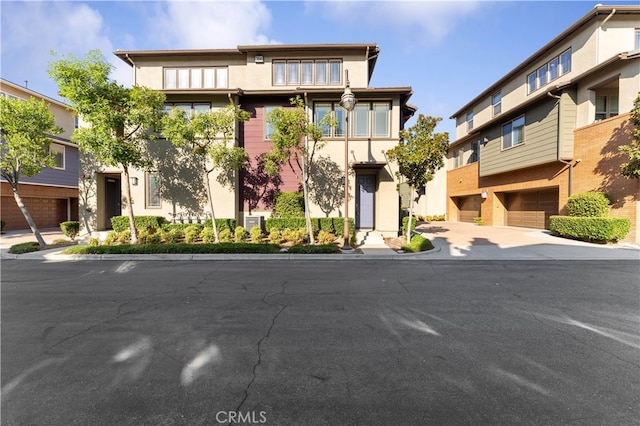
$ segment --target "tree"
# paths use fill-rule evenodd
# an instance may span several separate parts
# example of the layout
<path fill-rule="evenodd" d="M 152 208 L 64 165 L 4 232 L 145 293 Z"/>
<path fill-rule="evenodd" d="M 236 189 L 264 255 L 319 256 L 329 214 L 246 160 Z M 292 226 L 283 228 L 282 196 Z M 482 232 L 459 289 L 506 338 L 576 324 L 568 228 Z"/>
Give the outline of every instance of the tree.
<path fill-rule="evenodd" d="M 631 121 L 633 125 L 633 137 L 631 143 L 628 145 L 620 147 L 620 150 L 629 157 L 629 161 L 621 165 L 621 173 L 626 178 L 631 178 L 640 179 L 640 92 L 634 103 L 634 107 L 631 113 Z"/>
<path fill-rule="evenodd" d="M 435 127 L 442 119 L 420 114 L 415 125 L 406 130 L 400 130 L 401 141 L 397 146 L 387 152 L 389 159 L 398 163 L 399 169 L 396 173 L 398 178 L 404 177 L 410 189 L 410 198 L 409 217 L 407 227 L 407 243 L 410 243 L 412 213 L 414 202 L 414 192 L 416 188 L 422 188 L 428 182 L 432 180 L 436 171 L 444 166 L 444 158 L 448 150 L 449 142 L 448 132 L 440 133 L 434 133 Z"/>
<path fill-rule="evenodd" d="M 40 247 L 45 247 L 45 243 L 35 223 L 23 202 L 19 192 L 19 184 L 21 176 L 30 177 L 40 173 L 44 167 L 54 168 L 55 164 L 55 157 L 49 150 L 50 140 L 48 135 L 60 134 L 63 130 L 55 125 L 55 118 L 44 101 L 31 98 L 27 101 L 1 96 L 0 101 L 0 131 L 2 138 L 0 145 L 0 173 L 10 185 L 16 202 L 34 235 Z"/>
<path fill-rule="evenodd" d="M 139 86 L 127 88 L 108 78 L 112 68 L 97 49 L 86 54 L 85 59 L 77 59 L 72 55 L 53 61 L 49 66 L 49 74 L 58 86 L 61 95 L 69 101 L 76 112 L 89 126 L 76 129 L 71 138 L 77 142 L 81 150 L 94 156 L 102 165 L 121 167 L 124 177 L 125 196 L 129 204 L 128 213 L 132 244 L 136 244 L 138 240 L 134 219 L 133 206 L 129 177 L 131 168 L 143 169 L 151 166 L 150 162 L 145 156 L 145 143 L 155 138 L 154 130 L 158 125 L 166 96 L 161 92 Z"/>
<path fill-rule="evenodd" d="M 279 173 L 283 164 L 287 163 L 294 174 L 303 190 L 306 224 L 310 245 L 315 243 L 310 215 L 309 200 L 309 182 L 312 175 L 314 164 L 314 155 L 327 143 L 322 140 L 324 131 L 328 125 L 333 127 L 334 123 L 329 115 L 324 116 L 319 123 L 311 122 L 303 100 L 298 96 L 289 100 L 293 108 L 277 108 L 270 112 L 266 118 L 267 122 L 272 126 L 273 132 L 270 137 L 274 147 L 265 156 L 265 170 L 271 176 Z"/>
<path fill-rule="evenodd" d="M 209 181 L 209 174 L 215 170 L 221 171 L 216 179 L 222 186 L 232 186 L 234 173 L 243 166 L 249 158 L 243 148 L 228 146 L 228 142 L 234 139 L 236 123 L 246 121 L 251 117 L 249 113 L 234 105 L 230 105 L 224 108 L 207 112 L 201 112 L 190 118 L 185 110 L 178 108 L 173 108 L 170 113 L 164 116 L 162 120 L 162 135 L 169 140 L 176 146 L 187 150 L 192 158 L 196 160 L 200 168 L 203 185 L 205 186 L 209 210 L 212 218 L 215 243 L 219 241 L 218 232 L 215 218 L 213 198 Z"/>

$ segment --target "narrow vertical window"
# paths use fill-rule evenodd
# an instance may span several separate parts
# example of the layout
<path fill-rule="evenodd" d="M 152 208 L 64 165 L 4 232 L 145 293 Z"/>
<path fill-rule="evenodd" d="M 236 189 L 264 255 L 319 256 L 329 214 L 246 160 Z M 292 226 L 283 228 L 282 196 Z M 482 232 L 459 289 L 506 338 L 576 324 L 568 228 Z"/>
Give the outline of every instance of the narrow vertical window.
<path fill-rule="evenodd" d="M 268 122 L 268 118 L 272 111 L 276 109 L 276 107 L 267 106 L 265 107 L 264 108 L 264 136 L 266 140 L 272 139 L 271 138 L 271 137 L 274 131 L 273 125 L 272 124 Z"/>
<path fill-rule="evenodd" d="M 51 143 L 49 146 L 49 152 L 54 155 L 55 166 L 53 167 L 56 169 L 65 169 L 65 147 L 59 144 Z"/>
<path fill-rule="evenodd" d="M 640 29 L 636 29 L 635 32 L 635 50 L 640 50 Z"/>
<path fill-rule="evenodd" d="M 189 70 L 187 69 L 179 69 L 178 72 L 178 88 L 189 88 Z"/>
<path fill-rule="evenodd" d="M 300 80 L 300 62 L 294 61 L 289 61 L 287 64 L 287 85 L 295 85 L 299 84 Z"/>
<path fill-rule="evenodd" d="M 216 71 L 216 87 L 219 88 L 227 88 L 228 86 L 228 69 L 226 68 L 217 68 Z"/>
<path fill-rule="evenodd" d="M 390 109 L 388 103 L 373 103 L 373 137 L 389 137 L 389 127 L 390 115 L 389 113 Z"/>
<path fill-rule="evenodd" d="M 204 69 L 204 88 L 215 88 L 215 70 L 212 68 L 208 68 Z"/>
<path fill-rule="evenodd" d="M 551 81 L 555 80 L 558 76 L 558 67 L 559 63 L 558 61 L 558 57 L 553 58 L 548 64 L 549 77 L 549 81 Z"/>
<path fill-rule="evenodd" d="M 547 84 L 547 72 L 548 68 L 546 63 L 545 65 L 544 65 L 538 69 L 537 74 L 538 83 L 538 87 L 541 87 Z"/>
<path fill-rule="evenodd" d="M 560 56 L 560 75 L 563 75 L 571 71 L 571 49 L 566 50 L 568 51 L 563 52 Z"/>
<path fill-rule="evenodd" d="M 525 118 L 526 117 L 522 116 L 508 123 L 507 123 L 502 126 L 502 148 L 505 149 L 524 143 L 524 134 Z"/>
<path fill-rule="evenodd" d="M 315 83 L 318 85 L 326 85 L 327 83 L 327 61 L 322 60 L 320 61 L 316 61 L 315 66 L 316 73 L 315 78 Z"/>
<path fill-rule="evenodd" d="M 536 73 L 535 72 L 530 74 L 527 77 L 527 85 L 528 95 L 536 90 L 536 81 L 537 81 L 536 77 Z"/>
<path fill-rule="evenodd" d="M 597 96 L 596 99 L 596 112 L 595 117 L 596 121 L 598 121 L 603 120 L 607 118 L 607 100 L 606 96 Z"/>
<path fill-rule="evenodd" d="M 165 69 L 165 83 L 164 87 L 167 89 L 174 89 L 177 87 L 176 76 L 176 70 L 174 69 Z"/>
<path fill-rule="evenodd" d="M 467 132 L 471 131 L 473 128 L 473 112 L 471 111 L 466 114 Z"/>
<path fill-rule="evenodd" d="M 354 136 L 357 137 L 368 137 L 370 132 L 369 117 L 369 111 L 370 107 L 369 104 L 358 104 L 353 111 L 353 115 L 354 123 L 353 122 Z"/>
<path fill-rule="evenodd" d="M 334 118 L 336 122 L 336 127 L 334 127 L 334 137 L 344 137 L 345 133 L 344 134 L 345 124 L 345 110 L 337 104 L 335 104 L 334 113 Z"/>
<path fill-rule="evenodd" d="M 612 96 L 608 99 L 610 100 L 609 117 L 617 116 L 619 114 L 618 97 L 616 96 Z"/>
<path fill-rule="evenodd" d="M 314 123 L 319 126 L 326 115 L 331 113 L 331 104 L 316 104 L 315 109 Z M 323 133 L 323 137 L 330 137 L 331 127 L 327 125 L 322 125 Z"/>
<path fill-rule="evenodd" d="M 197 89 L 202 88 L 202 69 L 198 68 L 195 68 L 190 70 L 191 74 L 191 88 L 195 88 Z"/>
<path fill-rule="evenodd" d="M 303 61 L 302 64 L 302 84 L 307 85 L 312 85 L 313 83 L 313 67 L 314 65 L 312 61 Z"/>
<path fill-rule="evenodd" d="M 274 85 L 285 85 L 286 79 L 285 81 L 286 69 L 286 63 L 283 61 L 273 61 L 273 79 Z"/>
<path fill-rule="evenodd" d="M 161 189 L 160 172 L 146 172 L 146 207 L 151 208 L 161 208 Z"/>
<path fill-rule="evenodd" d="M 478 162 L 479 158 L 479 154 L 480 140 L 473 142 L 471 147 L 472 149 L 471 157 L 470 158 L 469 163 L 473 163 Z"/>
<path fill-rule="evenodd" d="M 501 112 L 501 92 L 498 92 L 492 96 L 492 109 L 493 115 L 494 117 L 500 114 Z"/>
<path fill-rule="evenodd" d="M 329 62 L 330 66 L 330 84 L 334 85 L 338 85 L 341 84 L 341 62 L 339 61 L 331 61 Z"/>

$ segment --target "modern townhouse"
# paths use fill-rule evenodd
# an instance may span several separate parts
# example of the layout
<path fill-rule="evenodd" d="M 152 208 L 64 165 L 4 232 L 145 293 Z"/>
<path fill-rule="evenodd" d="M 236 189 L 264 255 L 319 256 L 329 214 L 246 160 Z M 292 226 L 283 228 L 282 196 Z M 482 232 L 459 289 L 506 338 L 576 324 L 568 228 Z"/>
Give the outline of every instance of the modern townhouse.
<path fill-rule="evenodd" d="M 163 91 L 166 95 L 166 106 L 183 108 L 192 114 L 224 107 L 230 104 L 237 105 L 251 114 L 250 120 L 236 126 L 235 144 L 244 148 L 251 158 L 249 166 L 237 174 L 233 189 L 219 184 L 214 171 L 210 178 L 217 218 L 235 218 L 238 224 L 254 225 L 272 214 L 275 194 L 282 191 L 298 191 L 300 182 L 286 164 L 279 176 L 268 176 L 264 170 L 263 154 L 271 149 L 270 128 L 264 117 L 275 108 L 291 106 L 290 100 L 298 95 L 304 100 L 309 115 L 316 123 L 329 112 L 338 125 L 325 131 L 326 146 L 317 152 L 310 199 L 311 217 L 339 217 L 344 215 L 345 142 L 348 143 L 349 218 L 355 218 L 356 228 L 377 230 L 384 235 L 396 236 L 399 229 L 399 198 L 395 173 L 396 165 L 388 161 L 384 153 L 398 143 L 400 130 L 417 109 L 407 103 L 412 93 L 411 87 L 394 87 L 376 88 L 369 85 L 380 50 L 376 44 L 285 45 L 239 46 L 235 49 L 191 50 L 116 51 L 115 55 L 133 67 L 135 84 Z M 150 143 L 150 152 L 155 164 L 151 170 L 135 170 L 131 172 L 133 207 L 135 215 L 156 215 L 177 221 L 203 216 L 207 210 L 200 190 L 203 186 L 196 169 L 167 140 Z M 122 201 L 121 170 L 99 167 L 96 174 L 86 170 L 94 179 L 94 196 L 80 207 L 95 230 L 110 229 L 110 217 L 121 214 L 132 205 Z M 347 81 L 357 100 L 345 130 L 345 111 L 339 104 Z"/>
<path fill-rule="evenodd" d="M 611 215 L 631 219 L 632 229 L 627 241 L 640 242 L 640 181 L 622 178 L 619 166 L 626 160 L 618 148 L 631 142 L 630 114 L 640 90 L 640 6 L 605 6 L 597 5 L 571 26 L 453 114 L 451 118 L 456 119 L 456 138 L 451 144 L 448 157 L 447 188 L 447 214 L 449 220 L 470 222 L 480 216 L 485 224 L 541 228 L 547 228 L 549 216 L 566 213 L 566 202 L 569 195 L 587 191 L 602 191 L 608 194 L 612 202 Z"/>
<path fill-rule="evenodd" d="M 32 177 L 21 177 L 19 184 L 20 195 L 34 221 L 39 228 L 56 227 L 63 221 L 78 220 L 78 170 L 79 158 L 77 145 L 69 141 L 76 124 L 76 119 L 66 104 L 4 79 L 0 79 L 0 96 L 4 96 L 26 100 L 32 98 L 45 101 L 54 117 L 57 125 L 63 129 L 63 134 L 50 136 L 51 142 L 49 149 L 55 153 L 56 166 L 52 169 L 46 168 L 40 173 Z M 0 193 L 1 197 L 0 210 L 1 219 L 5 222 L 4 230 L 28 229 L 29 227 L 15 201 L 11 187 L 7 181 L 0 177 Z"/>

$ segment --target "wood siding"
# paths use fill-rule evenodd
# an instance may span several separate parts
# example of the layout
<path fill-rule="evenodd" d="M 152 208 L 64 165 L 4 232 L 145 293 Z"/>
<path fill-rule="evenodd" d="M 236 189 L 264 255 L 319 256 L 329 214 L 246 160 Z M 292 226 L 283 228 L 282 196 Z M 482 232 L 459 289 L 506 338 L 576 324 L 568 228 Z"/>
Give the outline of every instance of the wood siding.
<path fill-rule="evenodd" d="M 577 95 L 575 89 L 562 93 L 560 101 L 559 124 L 559 138 L 558 159 L 571 160 L 574 158 L 574 130 L 576 126 L 577 114 L 577 103 L 576 99 Z"/>
<path fill-rule="evenodd" d="M 480 176 L 486 176 L 552 162 L 558 159 L 558 107 L 556 99 L 550 99 L 527 111 L 525 115 L 524 143 L 507 149 L 503 150 L 501 137 L 502 125 L 519 116 L 511 117 L 490 130 L 484 135 L 489 141 L 481 145 L 480 152 Z"/>

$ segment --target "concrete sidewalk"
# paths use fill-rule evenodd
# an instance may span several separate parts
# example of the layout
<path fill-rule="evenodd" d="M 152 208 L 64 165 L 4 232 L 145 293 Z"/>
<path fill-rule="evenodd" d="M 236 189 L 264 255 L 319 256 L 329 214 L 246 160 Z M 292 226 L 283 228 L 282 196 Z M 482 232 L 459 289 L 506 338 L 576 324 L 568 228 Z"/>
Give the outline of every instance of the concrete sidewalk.
<path fill-rule="evenodd" d="M 0 250 L 2 259 L 35 259 L 52 261 L 75 260 L 215 260 L 242 260 L 253 259 L 286 260 L 320 260 L 325 259 L 350 261 L 363 260 L 417 260 L 440 259 L 475 260 L 578 260 L 603 259 L 640 260 L 640 246 L 624 243 L 603 245 L 570 240 L 552 236 L 548 231 L 527 228 L 480 226 L 474 224 L 457 222 L 431 222 L 419 224 L 416 231 L 432 241 L 435 250 L 419 253 L 398 253 L 387 246 L 379 245 L 357 247 L 359 253 L 354 252 L 337 255 L 277 254 L 272 255 L 250 254 L 200 254 L 110 255 L 97 255 L 71 256 L 58 254 L 65 248 L 59 248 L 19 255 L 8 254 L 8 248 L 15 244 L 36 240 L 31 232 L 8 231 L 0 236 Z M 65 238 L 59 229 L 43 229 L 41 234 L 48 244 L 59 238 Z"/>

